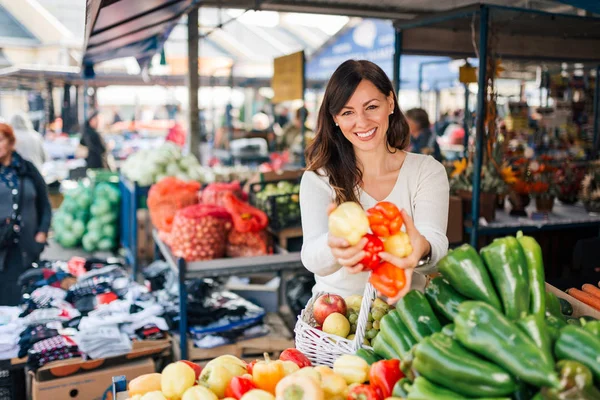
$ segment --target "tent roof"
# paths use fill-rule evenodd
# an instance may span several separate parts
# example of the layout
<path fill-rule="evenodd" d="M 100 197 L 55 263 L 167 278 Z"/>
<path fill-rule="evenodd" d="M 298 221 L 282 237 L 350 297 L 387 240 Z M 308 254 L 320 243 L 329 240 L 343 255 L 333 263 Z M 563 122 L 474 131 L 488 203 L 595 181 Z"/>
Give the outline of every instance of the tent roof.
<path fill-rule="evenodd" d="M 39 44 L 39 40 L 9 12 L 7 9 L 0 5 L 0 37 L 5 43 L 6 39 L 13 41 L 18 41 L 25 44 Z"/>
<path fill-rule="evenodd" d="M 495 52 L 503 59 L 522 59 L 546 61 L 585 62 L 600 62 L 600 18 L 584 17 L 574 15 L 549 13 L 536 10 L 494 6 L 489 6 L 491 34 L 495 39 Z M 398 21 L 395 26 L 403 31 L 402 42 L 402 50 L 404 54 L 429 54 L 464 57 L 470 57 L 475 55 L 473 44 L 473 33 L 478 38 L 480 5 L 475 5 L 433 15 L 421 17 L 408 21 Z"/>

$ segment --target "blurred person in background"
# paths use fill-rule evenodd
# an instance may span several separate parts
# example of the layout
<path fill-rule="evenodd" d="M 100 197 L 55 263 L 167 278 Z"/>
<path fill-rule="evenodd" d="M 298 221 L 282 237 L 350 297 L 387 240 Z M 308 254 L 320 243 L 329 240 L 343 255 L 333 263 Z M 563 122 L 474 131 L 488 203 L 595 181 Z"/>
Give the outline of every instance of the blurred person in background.
<path fill-rule="evenodd" d="M 437 142 L 437 136 L 431 131 L 429 117 L 426 111 L 420 108 L 414 108 L 407 111 L 405 115 L 409 126 L 410 134 L 410 152 L 424 154 L 433 156 L 436 160 L 441 161 L 442 158 L 440 148 Z"/>
<path fill-rule="evenodd" d="M 79 155 L 86 159 L 87 164 L 87 168 L 92 168 L 96 169 L 101 168 L 108 168 L 107 155 L 107 145 L 98 131 L 99 121 L 99 115 L 98 111 L 94 111 L 86 122 L 80 142 L 80 146 L 84 148 L 84 150 L 78 150 Z"/>
<path fill-rule="evenodd" d="M 40 173 L 33 163 L 24 159 L 15 149 L 15 145 L 18 141 L 10 125 L 0 123 L 0 277 L 0 305 L 7 306 L 14 306 L 19 304 L 21 296 L 21 289 L 17 284 L 18 277 L 34 262 L 38 260 L 45 246 L 51 221 L 51 209 L 46 184 Z"/>
<path fill-rule="evenodd" d="M 38 170 L 41 170 L 43 165 L 48 159 L 46 151 L 44 148 L 44 140 L 41 134 L 34 130 L 31 120 L 24 113 L 16 113 L 11 119 L 10 123 L 12 126 L 16 140 L 15 149 L 22 158 L 33 163 Z"/>

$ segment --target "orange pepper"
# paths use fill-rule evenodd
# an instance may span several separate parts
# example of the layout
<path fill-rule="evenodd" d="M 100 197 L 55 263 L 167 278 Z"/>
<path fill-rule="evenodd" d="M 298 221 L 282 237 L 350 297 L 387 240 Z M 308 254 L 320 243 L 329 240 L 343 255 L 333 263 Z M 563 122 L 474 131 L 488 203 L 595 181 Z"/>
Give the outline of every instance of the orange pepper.
<path fill-rule="evenodd" d="M 399 268 L 388 262 L 383 262 L 371 275 L 369 281 L 378 292 L 389 298 L 393 298 L 403 289 L 406 284 L 406 277 L 404 269 Z"/>
<path fill-rule="evenodd" d="M 265 360 L 257 362 L 254 366 L 252 374 L 255 385 L 259 388 L 273 394 L 275 393 L 275 389 L 280 380 L 285 377 L 285 369 L 282 361 L 278 360 L 274 361 L 270 359 L 268 354 L 264 353 Z"/>

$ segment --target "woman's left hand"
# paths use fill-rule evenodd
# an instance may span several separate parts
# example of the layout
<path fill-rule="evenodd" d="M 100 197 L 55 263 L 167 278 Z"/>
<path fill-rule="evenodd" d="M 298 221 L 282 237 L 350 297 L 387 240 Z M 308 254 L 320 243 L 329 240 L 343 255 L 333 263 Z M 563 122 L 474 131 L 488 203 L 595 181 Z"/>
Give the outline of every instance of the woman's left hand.
<path fill-rule="evenodd" d="M 397 267 L 405 270 L 406 278 L 406 286 L 399 292 L 397 296 L 392 299 L 388 299 L 388 303 L 393 304 L 395 303 L 410 291 L 414 269 L 423 257 L 430 253 L 431 249 L 430 243 L 428 241 L 416 228 L 412 219 L 404 209 L 400 210 L 406 228 L 406 232 L 409 237 L 413 250 L 409 256 L 402 258 L 400 258 L 386 252 L 379 253 L 379 255 L 383 261 L 389 262 Z"/>
<path fill-rule="evenodd" d="M 38 243 L 46 243 L 47 239 L 47 233 L 43 232 L 38 232 L 35 237 L 35 241 Z"/>

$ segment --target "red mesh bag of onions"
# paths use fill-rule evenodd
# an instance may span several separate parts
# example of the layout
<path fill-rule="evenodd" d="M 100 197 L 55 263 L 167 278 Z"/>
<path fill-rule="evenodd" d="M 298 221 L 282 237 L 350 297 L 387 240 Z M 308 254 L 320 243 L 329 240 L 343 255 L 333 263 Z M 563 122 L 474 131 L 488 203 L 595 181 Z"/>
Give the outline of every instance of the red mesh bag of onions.
<path fill-rule="evenodd" d="M 233 229 L 229 232 L 226 249 L 226 255 L 229 257 L 248 257 L 272 254 L 273 251 L 270 237 L 265 230 L 254 232 L 246 232 L 242 233 Z"/>
<path fill-rule="evenodd" d="M 230 193 L 243 200 L 247 200 L 247 194 L 244 193 L 241 186 L 239 182 L 235 181 L 231 183 L 212 183 L 207 186 L 202 192 L 201 199 L 201 203 L 206 204 L 210 204 L 219 206 L 224 207 L 224 198 Z"/>
<path fill-rule="evenodd" d="M 151 187 L 148 196 L 147 202 L 150 215 L 153 224 L 160 232 L 170 232 L 176 211 L 199 202 L 199 192 L 201 185 L 197 182 L 186 182 L 173 177 L 166 177 Z"/>
<path fill-rule="evenodd" d="M 204 204 L 196 204 L 177 211 L 173 222 L 170 239 L 172 252 L 175 256 L 184 258 L 187 261 L 194 261 L 207 260 L 224 257 L 225 253 L 228 234 L 232 226 L 231 218 L 228 212 L 223 208 L 217 206 Z"/>

